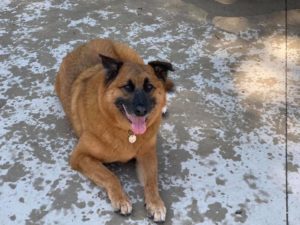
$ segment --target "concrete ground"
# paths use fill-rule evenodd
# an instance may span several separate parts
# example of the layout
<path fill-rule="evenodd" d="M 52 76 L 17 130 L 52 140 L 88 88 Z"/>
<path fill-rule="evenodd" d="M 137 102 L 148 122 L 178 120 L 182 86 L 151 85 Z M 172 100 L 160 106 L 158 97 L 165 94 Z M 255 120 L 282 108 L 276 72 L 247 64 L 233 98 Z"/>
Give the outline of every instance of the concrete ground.
<path fill-rule="evenodd" d="M 92 224 L 151 224 L 143 206 L 143 192 L 136 175 L 134 163 L 110 165 L 111 169 L 116 172 L 133 203 L 134 211 L 130 217 L 122 217 L 114 213 L 104 192 L 78 173 L 70 169 L 68 162 L 69 154 L 77 141 L 66 119 L 53 87 L 55 76 L 63 56 L 77 45 L 94 38 L 107 37 L 127 43 L 138 51 L 146 61 L 155 59 L 170 60 L 175 66 L 177 71 L 171 74 L 177 85 L 177 91 L 169 97 L 169 117 L 162 123 L 158 146 L 160 191 L 168 209 L 166 224 L 178 224 L 231 225 L 235 224 L 256 225 L 300 225 L 300 27 L 300 2 L 296 0 L 167 0 L 140 1 L 94 0 L 89 1 L 71 0 L 22 1 L 2 0 L 0 6 L 0 182 L 0 224 L 62 224 Z"/>

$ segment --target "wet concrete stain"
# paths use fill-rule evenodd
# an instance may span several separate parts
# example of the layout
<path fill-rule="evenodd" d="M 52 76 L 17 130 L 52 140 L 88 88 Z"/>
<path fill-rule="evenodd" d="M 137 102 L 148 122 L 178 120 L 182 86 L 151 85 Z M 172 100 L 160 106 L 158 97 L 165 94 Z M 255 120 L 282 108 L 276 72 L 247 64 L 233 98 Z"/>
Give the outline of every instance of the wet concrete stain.
<path fill-rule="evenodd" d="M 224 179 L 217 177 L 216 180 L 216 184 L 219 185 L 225 185 L 227 180 L 225 179 Z"/>
<path fill-rule="evenodd" d="M 74 175 L 75 176 L 72 176 L 73 179 L 68 180 L 64 189 L 59 188 L 55 189 L 49 193 L 47 194 L 54 199 L 52 203 L 52 209 L 60 210 L 61 209 L 67 209 L 71 208 L 75 206 L 79 208 L 83 208 L 87 205 L 86 204 L 82 202 L 78 202 L 78 193 L 81 189 L 82 191 L 82 186 L 78 181 L 78 177 Z"/>
<path fill-rule="evenodd" d="M 1 176 L 2 181 L 5 182 L 16 182 L 20 179 L 25 176 L 30 172 L 26 171 L 26 166 L 18 162 L 17 162 L 11 166 L 8 170 L 5 175 Z"/>
<path fill-rule="evenodd" d="M 35 179 L 33 183 L 34 188 L 38 191 L 40 191 L 44 189 L 44 183 L 43 185 L 44 179 L 42 177 L 38 177 L 40 178 Z"/>
<path fill-rule="evenodd" d="M 244 180 L 248 185 L 251 189 L 257 189 L 257 187 L 256 183 L 255 183 L 257 179 L 254 175 L 250 174 L 244 174 L 243 179 L 244 177 Z"/>
<path fill-rule="evenodd" d="M 39 224 L 43 224 L 45 223 L 40 220 L 42 220 L 44 216 L 46 216 L 49 211 L 50 210 L 47 210 L 45 205 L 42 206 L 38 209 L 32 209 L 31 213 L 30 213 L 29 217 L 26 221 L 26 225 L 34 225 Z"/>
<path fill-rule="evenodd" d="M 245 223 L 247 219 L 247 214 L 245 210 L 245 209 L 242 208 L 237 210 L 231 215 L 234 217 L 234 221 L 237 222 L 241 223 Z"/>
<path fill-rule="evenodd" d="M 288 171 L 292 172 L 296 172 L 297 173 L 298 172 L 300 167 L 298 163 L 297 165 L 295 162 L 295 164 L 291 162 L 289 162 L 288 165 Z"/>
<path fill-rule="evenodd" d="M 206 217 L 212 220 L 213 221 L 220 222 L 224 220 L 228 211 L 226 208 L 222 207 L 221 203 L 217 202 L 208 205 L 208 210 L 204 213 L 205 217 Z"/>
<path fill-rule="evenodd" d="M 16 219 L 16 215 L 11 215 L 13 216 L 10 216 L 11 221 L 15 221 Z"/>
<path fill-rule="evenodd" d="M 6 103 L 6 99 L 0 99 L 0 109 L 5 106 Z"/>
<path fill-rule="evenodd" d="M 197 199 L 193 199 L 191 205 L 187 207 L 187 213 L 188 211 L 187 215 L 193 220 L 193 223 L 200 223 L 204 222 L 204 218 L 202 214 L 199 211 L 198 203 Z"/>
<path fill-rule="evenodd" d="M 25 201 L 23 197 L 21 197 L 20 199 L 19 197 L 19 202 L 24 203 L 25 203 Z"/>

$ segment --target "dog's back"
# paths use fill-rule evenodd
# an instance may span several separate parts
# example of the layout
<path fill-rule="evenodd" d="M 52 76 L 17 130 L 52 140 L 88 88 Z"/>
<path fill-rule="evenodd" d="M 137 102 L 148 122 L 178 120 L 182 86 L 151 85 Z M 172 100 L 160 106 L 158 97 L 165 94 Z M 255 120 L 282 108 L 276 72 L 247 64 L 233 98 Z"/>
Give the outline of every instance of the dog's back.
<path fill-rule="evenodd" d="M 90 41 L 86 44 L 80 46 L 70 53 L 64 58 L 57 75 L 56 80 L 55 88 L 58 95 L 62 103 L 65 113 L 70 117 L 71 109 L 71 96 L 72 84 L 81 73 L 89 68 L 102 63 L 99 54 L 100 54 L 123 61 L 129 61 L 134 62 L 140 64 L 144 64 L 143 60 L 140 57 L 135 51 L 124 44 L 105 39 L 98 39 Z"/>

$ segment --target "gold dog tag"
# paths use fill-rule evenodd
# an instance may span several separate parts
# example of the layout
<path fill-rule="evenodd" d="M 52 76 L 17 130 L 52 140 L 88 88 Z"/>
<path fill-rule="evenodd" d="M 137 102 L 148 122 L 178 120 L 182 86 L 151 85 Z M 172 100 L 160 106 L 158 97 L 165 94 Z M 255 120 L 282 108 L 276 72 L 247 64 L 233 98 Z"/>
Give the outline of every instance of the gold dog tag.
<path fill-rule="evenodd" d="M 135 134 L 131 131 L 129 131 L 128 134 L 129 135 L 128 138 L 129 142 L 133 144 L 134 143 L 135 143 L 137 138 Z"/>

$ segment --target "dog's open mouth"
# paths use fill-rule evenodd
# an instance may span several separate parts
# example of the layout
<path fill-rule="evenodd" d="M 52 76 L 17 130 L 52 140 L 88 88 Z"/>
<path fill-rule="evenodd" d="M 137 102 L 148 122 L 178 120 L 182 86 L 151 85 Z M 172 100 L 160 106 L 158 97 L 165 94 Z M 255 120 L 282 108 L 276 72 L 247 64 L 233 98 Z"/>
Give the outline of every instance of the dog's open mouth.
<path fill-rule="evenodd" d="M 137 134 L 141 134 L 145 133 L 146 129 L 147 129 L 146 124 L 147 117 L 145 116 L 137 116 L 128 113 L 125 106 L 123 104 L 123 108 L 125 112 L 125 114 L 127 118 L 131 124 L 131 128 L 133 133 L 139 135 Z"/>

